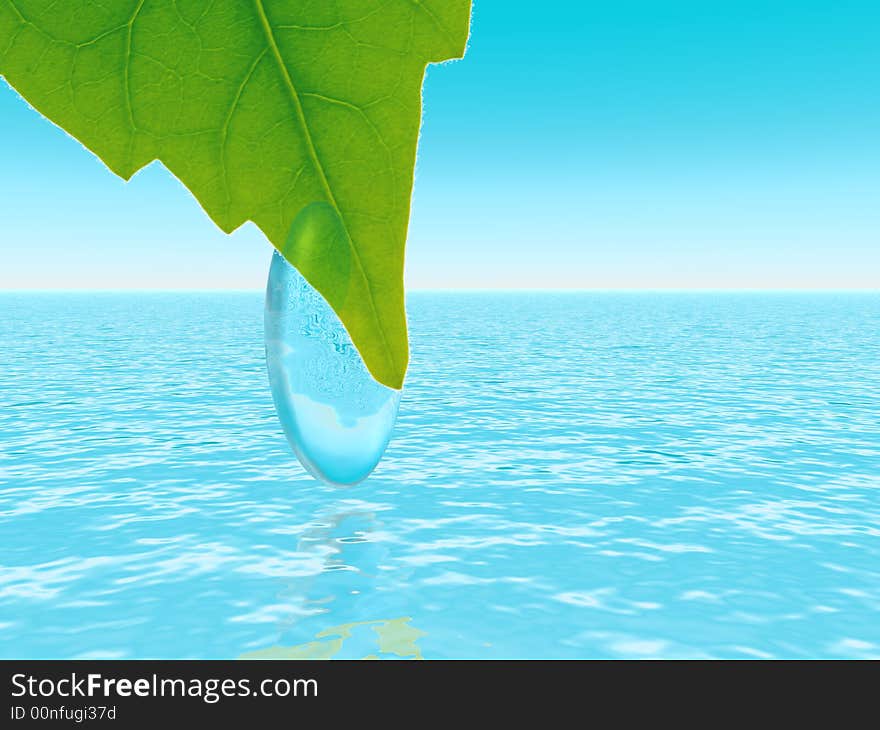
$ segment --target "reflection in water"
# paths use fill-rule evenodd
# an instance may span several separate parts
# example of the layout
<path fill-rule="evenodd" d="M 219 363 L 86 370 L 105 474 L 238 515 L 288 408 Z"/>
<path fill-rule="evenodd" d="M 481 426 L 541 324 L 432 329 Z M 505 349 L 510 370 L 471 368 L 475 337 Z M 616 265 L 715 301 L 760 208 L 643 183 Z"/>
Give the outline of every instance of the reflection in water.
<path fill-rule="evenodd" d="M 277 645 L 243 654 L 242 659 L 329 659 L 334 657 L 375 659 L 392 656 L 422 660 L 422 652 L 417 643 L 426 633 L 411 625 L 411 617 L 365 619 L 325 628 L 327 615 L 359 617 L 373 615 L 381 609 L 375 605 L 377 586 L 382 574 L 382 564 L 388 552 L 381 542 L 382 535 L 375 512 L 386 507 L 357 500 L 345 500 L 330 510 L 322 509 L 298 541 L 297 552 L 314 557 L 319 568 L 289 584 L 280 596 L 292 607 L 288 619 L 278 625 L 283 640 Z M 292 643 L 307 636 L 305 643 Z"/>
<path fill-rule="evenodd" d="M 363 627 L 370 627 L 376 634 L 375 640 L 379 653 L 367 655 L 363 659 L 379 659 L 384 655 L 393 655 L 401 658 L 424 659 L 417 642 L 425 633 L 410 625 L 411 618 L 403 617 L 398 619 L 356 622 L 330 628 L 316 634 L 313 641 L 290 647 L 276 646 L 242 655 L 240 659 L 332 659 L 343 649 L 344 641 L 353 637 L 354 630 Z"/>

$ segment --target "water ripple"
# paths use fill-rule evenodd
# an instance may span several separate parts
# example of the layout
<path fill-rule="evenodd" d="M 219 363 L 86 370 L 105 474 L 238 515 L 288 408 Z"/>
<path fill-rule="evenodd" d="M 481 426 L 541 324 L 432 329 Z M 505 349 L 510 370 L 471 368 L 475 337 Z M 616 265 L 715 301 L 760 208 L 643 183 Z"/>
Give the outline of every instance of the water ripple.
<path fill-rule="evenodd" d="M 313 482 L 294 461 L 275 417 L 266 380 L 259 295 L 2 295 L 0 307 L 0 652 L 5 657 L 112 657 L 359 656 L 380 654 L 435 657 L 880 657 L 880 296 L 865 295 L 422 295 L 410 298 L 413 356 L 395 439 L 374 477 L 354 490 L 338 491 Z"/>

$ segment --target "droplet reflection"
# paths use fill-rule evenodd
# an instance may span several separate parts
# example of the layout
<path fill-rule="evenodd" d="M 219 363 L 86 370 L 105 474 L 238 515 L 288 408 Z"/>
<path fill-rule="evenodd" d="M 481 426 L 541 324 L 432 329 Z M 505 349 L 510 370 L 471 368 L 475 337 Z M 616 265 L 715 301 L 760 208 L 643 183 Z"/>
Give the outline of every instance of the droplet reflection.
<path fill-rule="evenodd" d="M 365 479 L 377 465 L 389 442 L 399 406 L 401 392 L 382 386 L 371 376 L 339 318 L 321 295 L 276 251 L 273 255 L 268 281 L 265 314 L 265 336 L 268 372 L 276 410 L 288 440 L 302 464 L 316 478 L 337 485 L 351 485 Z"/>

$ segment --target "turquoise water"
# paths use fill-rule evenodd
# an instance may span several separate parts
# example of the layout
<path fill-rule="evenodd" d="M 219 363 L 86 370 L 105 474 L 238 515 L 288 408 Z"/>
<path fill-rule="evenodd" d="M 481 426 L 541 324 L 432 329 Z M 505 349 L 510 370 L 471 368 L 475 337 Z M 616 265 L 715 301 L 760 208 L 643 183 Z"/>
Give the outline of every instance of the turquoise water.
<path fill-rule="evenodd" d="M 232 657 L 248 655 L 483 657 L 880 657 L 880 295 L 414 295 L 410 301 L 413 359 L 393 442 L 372 478 L 343 491 L 315 482 L 294 459 L 277 420 L 265 373 L 261 295 L 0 295 L 0 654 L 4 657 Z"/>
<path fill-rule="evenodd" d="M 389 442 L 399 407 L 401 392 L 381 385 L 370 374 L 341 321 L 327 302 L 290 263 L 275 250 L 268 279 L 264 319 L 267 368 L 276 410 L 291 447 L 307 471 L 320 480 L 342 486 L 353 485 L 368 477 L 380 460 Z"/>

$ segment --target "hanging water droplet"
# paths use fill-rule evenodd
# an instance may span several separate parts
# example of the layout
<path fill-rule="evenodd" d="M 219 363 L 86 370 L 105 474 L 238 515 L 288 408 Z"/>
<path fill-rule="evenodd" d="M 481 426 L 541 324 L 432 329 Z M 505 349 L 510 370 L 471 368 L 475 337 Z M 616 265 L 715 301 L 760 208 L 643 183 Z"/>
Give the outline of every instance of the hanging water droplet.
<path fill-rule="evenodd" d="M 397 414 L 401 392 L 381 385 L 371 376 L 339 318 L 321 295 L 276 251 L 273 255 L 268 281 L 265 314 L 265 336 L 268 371 L 275 406 L 287 438 L 304 467 L 318 479 L 338 485 L 350 485 L 365 479 L 377 465 L 388 444 Z"/>

